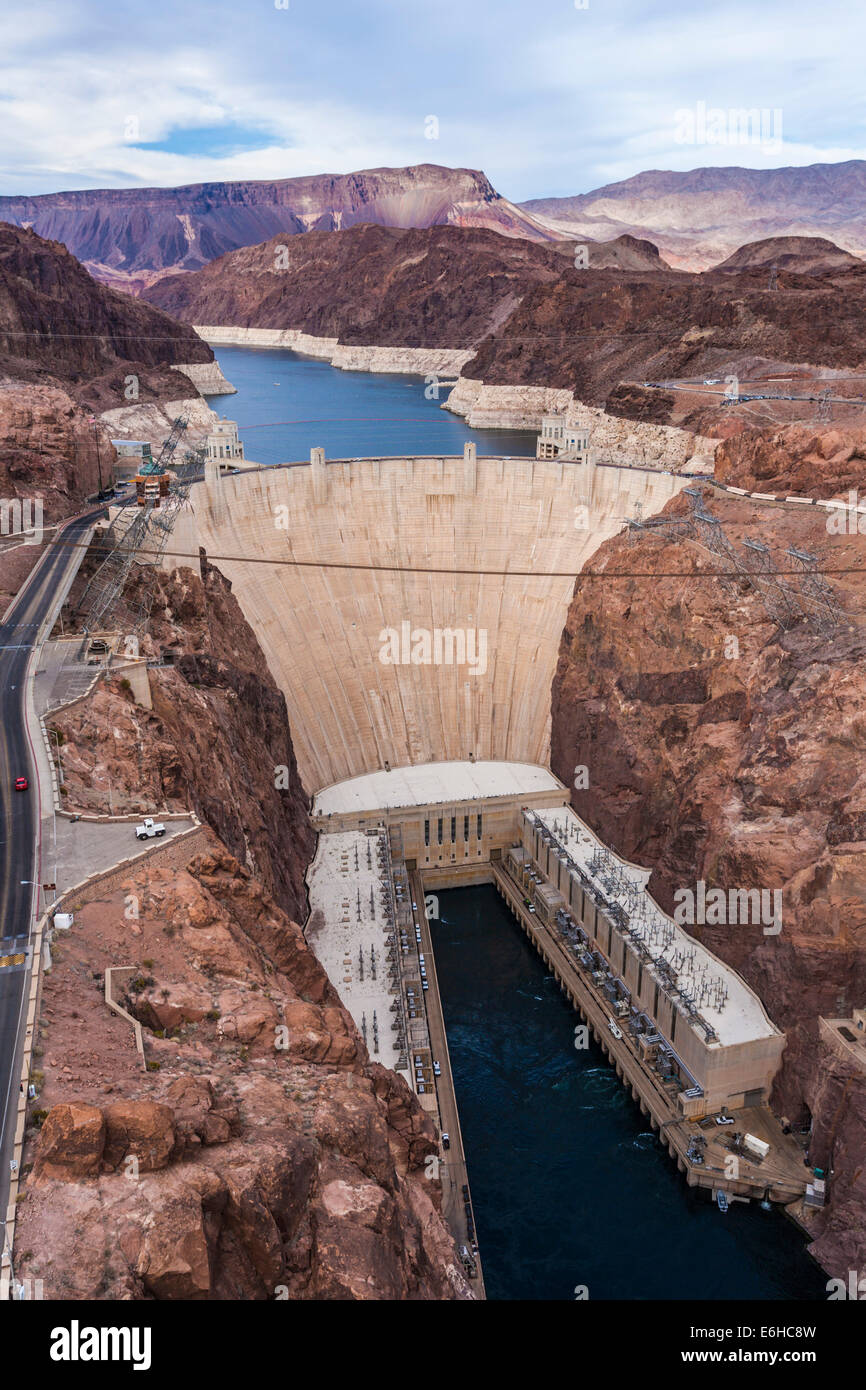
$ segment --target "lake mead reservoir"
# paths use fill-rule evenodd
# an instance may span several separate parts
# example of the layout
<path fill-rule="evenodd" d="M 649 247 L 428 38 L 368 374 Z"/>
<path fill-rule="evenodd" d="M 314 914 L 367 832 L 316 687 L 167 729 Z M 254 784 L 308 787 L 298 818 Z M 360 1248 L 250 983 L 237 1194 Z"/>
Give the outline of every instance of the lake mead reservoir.
<path fill-rule="evenodd" d="M 479 454 L 534 455 L 536 435 L 532 431 L 471 430 L 460 417 L 441 409 L 449 388 L 440 385 L 438 399 L 427 394 L 435 389 L 418 376 L 349 372 L 332 367 L 329 363 L 284 349 L 219 346 L 215 352 L 225 375 L 237 389 L 237 395 L 208 397 L 211 408 L 236 420 L 248 459 L 267 465 L 309 459 L 310 448 L 322 446 L 328 458 L 400 456 L 416 454 L 462 454 L 466 441 L 475 441 Z"/>

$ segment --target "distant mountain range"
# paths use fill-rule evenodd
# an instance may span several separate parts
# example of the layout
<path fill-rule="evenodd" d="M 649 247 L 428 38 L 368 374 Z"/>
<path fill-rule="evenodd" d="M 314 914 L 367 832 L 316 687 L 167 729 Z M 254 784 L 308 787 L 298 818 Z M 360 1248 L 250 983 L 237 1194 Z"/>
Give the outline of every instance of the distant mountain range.
<path fill-rule="evenodd" d="M 363 222 L 406 228 L 446 224 L 484 227 L 510 236 L 545 242 L 559 235 L 499 195 L 482 172 L 426 164 L 404 168 L 367 170 L 341 176 L 321 175 L 280 180 L 197 184 L 180 187 L 86 190 L 26 197 L 0 196 L 0 220 L 31 227 L 41 235 L 63 242 L 97 278 L 135 293 L 167 270 L 194 270 L 228 251 L 262 242 L 279 234 L 290 236 L 313 230 L 340 230 Z"/>
<path fill-rule="evenodd" d="M 536 242 L 617 243 L 617 249 L 591 255 L 590 266 L 619 265 L 632 270 L 647 259 L 646 242 L 676 269 L 701 270 L 720 263 L 746 243 L 774 237 L 825 237 L 856 256 L 866 256 L 866 160 L 766 170 L 726 167 L 700 168 L 684 173 L 652 171 L 573 197 L 538 199 L 518 205 L 500 195 L 483 172 L 428 164 L 278 180 L 207 183 L 170 188 L 83 190 L 27 197 L 0 196 L 0 218 L 64 243 L 98 279 L 134 293 L 168 273 L 197 269 L 220 255 L 282 235 L 346 229 L 362 222 L 407 229 L 442 225 L 477 227 Z"/>
<path fill-rule="evenodd" d="M 535 199 L 520 205 L 524 211 L 565 236 L 605 240 L 625 233 L 650 239 L 674 267 L 699 271 L 722 261 L 745 243 L 778 236 L 825 237 L 858 257 L 866 255 L 866 161 L 854 160 L 841 163 L 763 170 L 734 167 L 698 168 L 689 172 L 649 171 L 574 197 Z"/>

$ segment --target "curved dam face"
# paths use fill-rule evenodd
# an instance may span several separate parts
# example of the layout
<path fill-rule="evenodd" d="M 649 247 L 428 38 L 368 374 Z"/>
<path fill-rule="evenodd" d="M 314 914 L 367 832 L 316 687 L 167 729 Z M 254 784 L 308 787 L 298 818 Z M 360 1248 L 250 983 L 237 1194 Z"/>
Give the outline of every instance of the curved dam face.
<path fill-rule="evenodd" d="M 589 556 L 640 507 L 649 517 L 690 479 L 647 469 L 529 459 L 475 458 L 469 445 L 465 457 L 424 457 L 325 461 L 316 449 L 311 463 L 220 476 L 212 465 L 176 522 L 173 549 L 195 551 L 201 545 L 225 574 L 286 698 L 299 770 L 308 792 L 388 766 L 471 759 L 547 764 L 549 760 L 550 686 L 575 577 Z"/>

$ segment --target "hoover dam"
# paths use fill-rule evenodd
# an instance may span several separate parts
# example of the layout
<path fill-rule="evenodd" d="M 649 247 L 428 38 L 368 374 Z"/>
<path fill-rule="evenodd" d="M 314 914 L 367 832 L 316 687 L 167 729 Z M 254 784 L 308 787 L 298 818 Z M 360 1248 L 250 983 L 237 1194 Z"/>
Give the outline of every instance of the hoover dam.
<path fill-rule="evenodd" d="M 550 745 L 550 686 L 574 580 L 591 554 L 631 516 L 655 514 L 690 478 L 657 470 L 526 458 L 478 457 L 471 443 L 461 457 L 372 458 L 328 461 L 314 448 L 311 463 L 221 475 L 213 465 L 177 522 L 171 551 L 194 555 L 201 546 L 226 575 L 288 704 L 299 771 L 308 794 L 357 775 L 400 766 L 471 759 L 547 765 Z"/>

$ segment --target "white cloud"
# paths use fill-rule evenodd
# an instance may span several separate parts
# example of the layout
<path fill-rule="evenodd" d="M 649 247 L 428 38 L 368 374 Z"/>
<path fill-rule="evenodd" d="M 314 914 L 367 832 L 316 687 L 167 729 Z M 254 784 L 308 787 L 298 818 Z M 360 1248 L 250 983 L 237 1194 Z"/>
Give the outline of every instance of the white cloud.
<path fill-rule="evenodd" d="M 582 191 L 650 167 L 685 169 L 702 164 L 742 163 L 765 168 L 866 154 L 866 111 L 860 73 L 865 22 L 860 9 L 830 0 L 819 10 L 801 0 L 696 7 L 681 0 L 650 8 L 644 0 L 592 0 L 586 12 L 565 0 L 391 0 L 292 0 L 288 12 L 265 5 L 240 9 L 235 0 L 181 0 L 180 10 L 157 0 L 145 7 L 115 0 L 110 24 L 98 0 L 83 0 L 76 10 L 39 7 L 0 22 L 0 116 L 4 130 L 3 192 L 11 193 L 82 187 L 279 177 L 426 161 L 483 168 L 502 192 L 515 199 Z M 700 101 L 711 105 L 783 108 L 783 151 L 677 144 L 676 110 Z M 123 135 L 128 117 L 137 117 L 142 142 L 163 142 L 179 131 L 236 125 L 262 134 L 248 153 L 180 153 L 138 149 Z M 424 140 L 426 115 L 440 118 L 440 140 Z"/>

